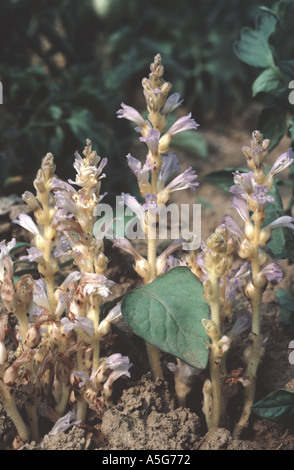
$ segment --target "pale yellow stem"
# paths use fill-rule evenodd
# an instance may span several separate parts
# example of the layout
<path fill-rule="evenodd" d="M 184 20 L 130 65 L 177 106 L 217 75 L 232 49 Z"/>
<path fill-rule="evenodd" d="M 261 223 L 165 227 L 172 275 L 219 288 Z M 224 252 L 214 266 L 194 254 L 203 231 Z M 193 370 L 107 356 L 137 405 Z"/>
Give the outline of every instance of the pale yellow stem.
<path fill-rule="evenodd" d="M 5 385 L 1 379 L 0 381 L 0 398 L 6 412 L 13 422 L 16 428 L 17 432 L 19 436 L 23 442 L 27 442 L 29 439 L 29 434 L 28 429 L 18 411 L 15 402 L 13 394 L 10 388 Z"/>
<path fill-rule="evenodd" d="M 152 282 L 156 277 L 156 252 L 157 248 L 156 231 L 153 227 L 149 227 L 149 231 L 151 228 L 151 234 L 148 230 L 147 238 L 148 236 L 148 243 L 147 247 L 148 251 L 148 260 L 150 271 L 148 283 Z M 146 346 L 150 365 L 154 378 L 163 378 L 163 375 L 160 363 L 160 358 L 159 349 L 155 346 L 147 343 Z M 157 171 L 152 169 L 152 189 L 156 195 L 157 189 Z"/>

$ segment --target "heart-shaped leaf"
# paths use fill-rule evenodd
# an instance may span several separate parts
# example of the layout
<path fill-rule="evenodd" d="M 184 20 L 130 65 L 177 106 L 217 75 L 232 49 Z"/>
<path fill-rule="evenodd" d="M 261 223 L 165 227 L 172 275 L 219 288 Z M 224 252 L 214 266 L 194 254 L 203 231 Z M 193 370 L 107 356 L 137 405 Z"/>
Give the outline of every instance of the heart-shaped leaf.
<path fill-rule="evenodd" d="M 203 369 L 207 366 L 208 354 L 208 348 L 207 344 L 209 340 L 201 321 L 209 317 L 209 308 L 203 297 L 203 286 L 196 276 L 187 267 L 177 267 L 159 277 L 149 284 L 138 288 L 125 295 L 121 305 L 122 313 L 131 329 L 148 343 L 156 346 L 160 349 L 181 359 L 193 367 Z"/>

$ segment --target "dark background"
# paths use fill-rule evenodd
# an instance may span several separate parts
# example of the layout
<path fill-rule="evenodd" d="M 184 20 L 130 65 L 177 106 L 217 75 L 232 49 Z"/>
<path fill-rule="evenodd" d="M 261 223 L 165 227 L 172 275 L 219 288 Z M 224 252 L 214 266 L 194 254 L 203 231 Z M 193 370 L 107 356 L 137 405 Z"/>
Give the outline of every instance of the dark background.
<path fill-rule="evenodd" d="M 57 167 L 57 174 L 62 178 L 71 178 L 74 151 L 83 151 L 86 138 L 90 138 L 99 156 L 108 158 L 107 173 L 107 189 L 118 194 L 126 189 L 128 174 L 125 163 L 125 155 L 129 152 L 131 140 L 136 137 L 129 122 L 115 117 L 122 101 L 137 108 L 141 112 L 145 112 L 141 89 L 141 79 L 148 75 L 150 64 L 158 51 L 162 56 L 166 79 L 173 84 L 172 92 L 180 92 L 186 108 L 201 125 L 214 120 L 225 120 L 244 109 L 252 99 L 251 86 L 259 70 L 239 60 L 233 49 L 234 42 L 240 38 L 240 31 L 245 26 L 254 27 L 260 4 L 271 8 L 275 1 L 237 0 L 144 0 L 18 0 L 1 0 L 0 23 L 0 78 L 3 84 L 4 104 L 0 106 L 1 120 L 0 137 L 1 191 L 9 194 L 17 180 L 20 189 L 34 177 L 43 156 L 49 151 L 53 153 Z M 126 168 L 126 178 L 121 176 Z"/>

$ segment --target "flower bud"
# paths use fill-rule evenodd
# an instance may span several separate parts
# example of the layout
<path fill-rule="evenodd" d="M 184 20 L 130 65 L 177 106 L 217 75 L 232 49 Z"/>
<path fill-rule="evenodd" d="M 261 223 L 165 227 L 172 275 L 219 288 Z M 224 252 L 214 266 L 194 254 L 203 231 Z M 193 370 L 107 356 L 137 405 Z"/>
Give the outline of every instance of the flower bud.
<path fill-rule="evenodd" d="M 70 371 L 70 367 L 63 361 L 58 361 L 56 365 L 56 374 L 59 380 L 63 383 L 67 384 L 69 381 Z"/>
<path fill-rule="evenodd" d="M 203 297 L 205 301 L 209 304 L 213 296 L 212 287 L 211 281 L 207 280 L 206 279 L 203 283 L 204 290 L 203 291 Z"/>
<path fill-rule="evenodd" d="M 18 378 L 18 369 L 12 365 L 13 366 L 11 366 L 5 370 L 3 377 L 3 382 L 4 380 L 5 385 L 9 386 L 13 386 Z"/>
<path fill-rule="evenodd" d="M 104 253 L 100 253 L 98 257 L 96 269 L 96 273 L 99 274 L 103 274 L 107 268 L 108 263 L 108 259 L 105 255 Z"/>
<path fill-rule="evenodd" d="M 62 383 L 55 375 L 52 386 L 52 394 L 57 403 L 58 402 L 61 400 L 63 390 L 62 385 Z"/>
<path fill-rule="evenodd" d="M 111 324 L 109 321 L 105 320 L 104 320 L 99 324 L 98 331 L 99 338 L 101 338 L 109 333 Z"/>
<path fill-rule="evenodd" d="M 216 346 L 216 351 L 219 356 L 223 356 L 229 349 L 231 345 L 232 342 L 230 338 L 229 337 L 224 335 L 218 342 Z"/>
<path fill-rule="evenodd" d="M 241 244 L 238 252 L 239 256 L 244 259 L 248 258 L 252 258 L 251 257 L 253 253 L 253 248 L 250 242 L 246 239 L 241 243 Z"/>
<path fill-rule="evenodd" d="M 159 143 L 159 152 L 160 154 L 164 154 L 168 153 L 170 143 L 172 138 L 170 134 L 166 133 L 160 138 Z"/>
<path fill-rule="evenodd" d="M 27 347 L 32 348 L 34 348 L 40 341 L 41 337 L 39 329 L 34 326 L 33 326 L 28 329 L 24 343 Z"/>
<path fill-rule="evenodd" d="M 252 282 L 249 282 L 245 288 L 245 294 L 248 299 L 251 300 L 256 296 L 257 290 L 255 286 L 254 286 Z"/>
<path fill-rule="evenodd" d="M 93 349 L 90 347 L 89 347 L 84 350 L 82 360 L 83 365 L 86 369 L 90 369 L 92 367 L 93 357 Z"/>
<path fill-rule="evenodd" d="M 219 277 L 221 277 L 226 271 L 228 264 L 227 258 L 225 257 L 223 257 L 217 264 L 216 266 L 215 264 L 214 270 L 215 274 Z"/>
<path fill-rule="evenodd" d="M 264 139 L 262 143 L 262 148 L 265 152 L 268 148 L 270 143 L 270 139 Z"/>
<path fill-rule="evenodd" d="M 253 226 L 250 222 L 246 222 L 244 230 L 245 235 L 248 240 L 251 241 L 253 240 L 255 231 Z"/>
<path fill-rule="evenodd" d="M 53 178 L 55 170 L 55 166 L 53 156 L 51 153 L 47 153 L 45 157 L 43 158 L 41 166 L 41 169 L 43 173 L 44 180 L 47 181 L 52 178 Z"/>
<path fill-rule="evenodd" d="M 261 246 L 265 246 L 268 242 L 271 236 L 271 229 L 267 227 L 263 229 L 262 229 L 260 233 L 259 240 L 259 245 Z"/>
<path fill-rule="evenodd" d="M 217 252 L 218 253 L 222 253 L 222 254 L 226 253 L 227 247 L 223 236 L 219 233 L 213 233 L 208 239 L 206 243 L 207 247 L 213 251 Z"/>
<path fill-rule="evenodd" d="M 164 188 L 163 190 L 158 193 L 157 198 L 157 203 L 159 206 L 162 205 L 166 205 L 170 198 L 171 192 L 168 188 Z"/>
<path fill-rule="evenodd" d="M 148 281 L 150 273 L 150 266 L 147 260 L 142 258 L 139 258 L 135 263 L 135 270 L 138 274 L 144 281 Z"/>
<path fill-rule="evenodd" d="M 212 342 L 217 341 L 218 341 L 219 335 L 218 330 L 214 321 L 205 319 L 204 320 L 203 318 L 202 323 L 209 337 L 211 338 Z"/>
<path fill-rule="evenodd" d="M 39 177 L 38 176 L 39 172 L 38 171 L 37 177 L 34 181 L 33 183 L 36 190 L 39 194 L 45 193 L 46 189 L 45 185 L 41 178 Z"/>
<path fill-rule="evenodd" d="M 268 285 L 268 281 L 266 275 L 262 273 L 258 273 L 254 280 L 253 281 L 253 285 L 258 289 L 264 290 L 267 286 Z"/>
<path fill-rule="evenodd" d="M 0 365 L 5 363 L 7 360 L 7 352 L 4 342 L 0 342 Z"/>
<path fill-rule="evenodd" d="M 35 242 L 36 248 L 37 248 L 41 251 L 43 252 L 44 250 L 45 245 L 43 236 L 40 234 L 39 234 L 35 236 Z"/>
<path fill-rule="evenodd" d="M 25 191 L 22 196 L 23 201 L 30 206 L 30 207 L 33 211 L 40 210 L 40 206 L 38 201 L 36 197 L 30 192 L 29 191 Z"/>
<path fill-rule="evenodd" d="M 262 249 L 259 249 L 258 252 L 258 261 L 259 265 L 263 265 L 267 260 L 267 256 L 266 252 Z"/>

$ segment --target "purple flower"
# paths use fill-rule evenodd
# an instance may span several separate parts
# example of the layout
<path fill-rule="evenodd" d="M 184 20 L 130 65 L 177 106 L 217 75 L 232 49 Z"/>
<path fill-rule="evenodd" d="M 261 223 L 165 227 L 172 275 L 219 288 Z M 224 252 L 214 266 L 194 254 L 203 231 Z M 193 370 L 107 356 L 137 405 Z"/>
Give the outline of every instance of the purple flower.
<path fill-rule="evenodd" d="M 162 109 L 162 114 L 168 114 L 172 112 L 178 107 L 182 104 L 183 100 L 179 101 L 180 96 L 178 93 L 174 93 L 168 98 L 163 108 Z"/>
<path fill-rule="evenodd" d="M 51 190 L 52 189 L 56 191 L 58 190 L 65 191 L 70 195 L 72 195 L 76 193 L 77 192 L 75 188 L 70 184 L 61 180 L 58 178 L 54 176 L 52 180 L 51 186 Z"/>
<path fill-rule="evenodd" d="M 279 268 L 280 264 L 278 263 L 272 263 L 263 268 L 262 273 L 263 274 L 264 274 L 269 282 L 271 282 L 275 281 L 279 283 L 282 281 L 283 277 L 283 271 Z"/>
<path fill-rule="evenodd" d="M 191 168 L 193 167 L 190 167 L 187 169 L 181 174 L 172 180 L 165 188 L 171 192 L 186 189 L 196 190 L 195 189 L 199 184 L 199 183 L 195 181 L 198 177 L 195 173 L 195 171 Z"/>
<path fill-rule="evenodd" d="M 24 213 L 22 213 L 18 215 L 18 219 L 13 220 L 12 222 L 17 224 L 21 226 L 30 232 L 35 235 L 39 235 L 39 231 L 38 228 L 35 223 L 32 219 L 31 217 Z"/>
<path fill-rule="evenodd" d="M 274 175 L 278 173 L 286 168 L 292 164 L 293 164 L 294 160 L 293 156 L 294 156 L 293 152 L 291 148 L 289 148 L 287 152 L 283 154 L 279 157 L 278 158 L 272 167 L 270 171 L 270 174 Z"/>
<path fill-rule="evenodd" d="M 256 184 L 255 180 L 253 176 L 253 172 L 243 173 L 239 173 L 241 172 L 237 171 L 233 173 L 236 186 L 232 186 L 229 191 L 236 194 L 240 194 L 242 197 L 247 198 L 247 194 L 251 194 L 254 191 Z"/>
<path fill-rule="evenodd" d="M 162 157 L 162 165 L 159 172 L 158 179 L 158 183 L 163 186 L 169 178 L 173 173 L 180 170 L 181 169 L 179 165 L 178 164 L 178 158 L 174 153 L 170 152 L 167 155 Z"/>
<path fill-rule="evenodd" d="M 20 260 L 24 260 L 28 259 L 31 262 L 35 262 L 33 261 L 39 262 L 43 260 L 43 254 L 40 250 L 35 247 L 32 247 L 28 249 L 27 250 L 28 255 L 20 257 Z"/>
<path fill-rule="evenodd" d="M 255 166 L 257 169 L 261 168 L 262 165 L 264 160 L 264 152 L 262 148 L 262 146 L 258 145 L 260 146 L 257 146 L 251 150 L 251 155 L 254 162 Z"/>
<path fill-rule="evenodd" d="M 68 179 L 69 183 L 73 183 L 82 187 L 88 184 L 89 178 L 97 183 L 99 179 L 105 178 L 106 175 L 101 172 L 107 163 L 107 158 L 103 158 L 100 163 L 98 167 L 96 165 L 99 161 L 100 157 L 96 155 L 92 165 L 89 165 L 76 151 L 75 158 L 74 167 L 77 173 L 75 181 L 69 180 Z"/>
<path fill-rule="evenodd" d="M 141 204 L 132 196 L 128 194 L 122 193 L 123 200 L 124 204 L 132 210 L 137 216 L 139 220 L 142 227 L 144 227 L 145 223 L 145 212 Z"/>
<path fill-rule="evenodd" d="M 151 209 L 152 211 L 159 212 L 160 210 L 158 206 L 157 205 L 157 195 L 153 193 L 146 193 L 145 198 L 145 202 L 142 207 L 143 207 L 144 211 L 147 211 Z"/>
<path fill-rule="evenodd" d="M 252 320 L 252 319 L 251 315 L 246 315 L 239 316 L 235 323 L 232 329 L 232 335 L 235 336 L 239 336 L 250 328 L 251 328 Z"/>
<path fill-rule="evenodd" d="M 0 282 L 3 282 L 4 276 L 4 260 L 7 260 L 8 257 L 11 261 L 11 259 L 9 255 L 10 250 L 16 245 L 16 240 L 14 237 L 11 241 L 6 244 L 4 240 L 0 242 Z M 11 264 L 12 266 L 12 261 Z"/>
<path fill-rule="evenodd" d="M 108 398 L 111 394 L 113 382 L 122 376 L 130 377 L 129 369 L 133 364 L 129 360 L 128 356 L 123 356 L 118 353 L 107 358 L 101 365 L 99 369 L 101 368 L 105 370 L 110 368 L 113 372 L 109 376 L 103 386 L 103 394 Z"/>
<path fill-rule="evenodd" d="M 269 224 L 267 227 L 271 229 L 282 227 L 286 227 L 289 228 L 294 231 L 294 218 L 290 216 L 282 216 Z"/>
<path fill-rule="evenodd" d="M 199 126 L 193 118 L 191 118 L 191 113 L 189 113 L 189 114 L 178 119 L 171 127 L 168 131 L 169 136 L 174 136 L 179 133 L 184 131 L 191 130 L 196 130 Z"/>
<path fill-rule="evenodd" d="M 244 280 L 250 273 L 249 267 L 249 263 L 248 262 L 244 262 L 236 269 L 231 271 L 231 275 L 230 276 L 227 280 L 226 291 L 226 298 L 229 300 L 233 300 L 236 294 L 238 287 L 242 285 Z"/>
<path fill-rule="evenodd" d="M 140 137 L 140 141 L 145 142 L 147 145 L 151 153 L 155 155 L 158 154 L 158 149 L 160 136 L 160 132 L 157 130 L 152 128 L 148 130 L 147 135 L 146 137 Z"/>
<path fill-rule="evenodd" d="M 166 271 L 167 259 L 172 257 L 170 255 L 176 251 L 182 248 L 184 240 L 182 239 L 178 239 L 180 240 L 175 240 L 157 257 L 156 261 L 156 265 L 157 275 L 160 275 Z M 170 263 L 172 263 L 172 259 L 171 258 Z"/>
<path fill-rule="evenodd" d="M 85 296 L 93 294 L 97 294 L 103 297 L 106 297 L 111 294 L 110 288 L 112 288 L 115 284 L 113 281 L 109 280 L 104 276 L 100 274 L 88 273 L 82 274 L 81 283 L 83 286 L 83 295 Z"/>
<path fill-rule="evenodd" d="M 242 198 L 237 196 L 233 196 L 232 199 L 232 206 L 238 213 L 245 223 L 250 219 L 249 212 L 246 203 Z"/>
<path fill-rule="evenodd" d="M 133 256 L 135 260 L 140 260 L 144 258 L 137 252 L 137 251 L 133 246 L 130 241 L 125 238 L 117 238 L 113 240 L 113 246 L 121 249 L 124 251 L 125 251 Z"/>
<path fill-rule="evenodd" d="M 268 189 L 266 185 L 262 185 L 264 186 L 258 186 L 255 188 L 255 192 L 251 195 L 252 199 L 256 200 L 258 204 L 259 209 L 263 210 L 267 202 L 274 202 L 275 200 L 273 197 L 267 194 L 268 193 Z"/>
<path fill-rule="evenodd" d="M 136 109 L 123 103 L 121 103 L 122 108 L 117 111 L 117 117 L 120 118 L 124 118 L 134 122 L 141 128 L 145 127 L 146 126 L 146 122 L 140 114 Z"/>
<path fill-rule="evenodd" d="M 60 320 L 64 327 L 64 331 L 67 332 L 71 331 L 74 329 L 78 329 L 82 330 L 88 334 L 89 336 L 93 336 L 94 334 L 94 326 L 93 322 L 90 318 L 86 317 L 75 317 L 77 318 L 73 322 L 68 319 L 70 318 L 65 317 Z"/>
<path fill-rule="evenodd" d="M 36 197 L 29 191 L 25 191 L 22 195 L 22 199 L 30 206 L 33 211 L 40 208 L 39 202 L 38 201 Z"/>
<path fill-rule="evenodd" d="M 74 411 L 69 411 L 67 414 L 62 417 L 58 419 L 53 427 L 49 433 L 50 436 L 52 436 L 65 431 L 66 430 L 71 426 L 80 424 L 80 420 L 75 420 L 76 416 Z"/>
<path fill-rule="evenodd" d="M 149 172 L 156 166 L 155 164 L 151 164 L 151 159 L 147 157 L 146 163 L 145 163 L 142 168 L 142 164 L 138 159 L 134 158 L 130 153 L 126 157 L 128 161 L 128 164 L 131 169 L 136 176 L 138 180 L 139 183 L 148 183 L 149 177 Z"/>
<path fill-rule="evenodd" d="M 187 385 L 191 385 L 194 381 L 196 376 L 200 374 L 201 370 L 193 367 L 189 365 L 181 360 L 178 360 L 178 364 L 177 365 L 171 362 L 167 364 L 168 369 L 172 372 L 173 372 L 175 376 L 177 376 L 179 380 Z"/>
<path fill-rule="evenodd" d="M 221 227 L 223 226 L 239 239 L 241 239 L 240 240 L 244 238 L 244 236 L 243 232 L 239 226 L 235 221 L 230 215 L 225 215 L 222 219 L 219 228 L 223 228 Z"/>

